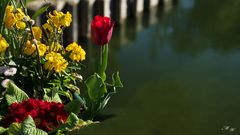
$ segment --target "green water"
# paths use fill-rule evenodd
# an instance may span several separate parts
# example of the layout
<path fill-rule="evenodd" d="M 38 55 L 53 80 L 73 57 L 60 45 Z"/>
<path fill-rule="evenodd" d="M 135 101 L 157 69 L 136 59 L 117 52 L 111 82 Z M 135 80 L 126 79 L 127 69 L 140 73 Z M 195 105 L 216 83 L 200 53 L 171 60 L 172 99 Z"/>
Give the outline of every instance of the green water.
<path fill-rule="evenodd" d="M 240 0 L 179 0 L 177 5 L 168 11 L 158 10 L 156 15 L 157 23 L 153 24 L 148 22 L 150 16 L 143 16 L 141 21 L 130 21 L 126 22 L 125 37 L 127 39 L 121 40 L 119 33 L 115 31 L 114 36 L 110 44 L 110 58 L 109 73 L 119 69 L 125 87 L 119 90 L 117 94 L 111 98 L 110 103 L 102 114 L 108 116 L 113 116 L 99 124 L 93 125 L 81 130 L 79 134 L 84 135 L 240 135 L 240 27 Z M 136 33 L 139 24 L 143 28 Z M 234 127 L 234 131 L 229 130 Z M 230 126 L 228 129 L 224 126 Z"/>

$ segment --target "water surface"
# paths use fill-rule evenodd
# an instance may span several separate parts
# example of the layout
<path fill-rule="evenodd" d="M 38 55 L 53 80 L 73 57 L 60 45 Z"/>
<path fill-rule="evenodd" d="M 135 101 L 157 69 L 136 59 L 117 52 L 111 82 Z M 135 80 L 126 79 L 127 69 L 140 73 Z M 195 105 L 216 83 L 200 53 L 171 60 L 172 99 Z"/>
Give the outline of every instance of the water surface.
<path fill-rule="evenodd" d="M 179 0 L 176 6 L 174 6 L 169 10 L 157 10 L 155 23 L 149 22 L 149 16 L 145 15 L 140 21 L 128 20 L 126 24 L 125 34 L 122 38 L 120 31 L 116 30 L 113 38 L 110 44 L 110 58 L 109 73 L 119 69 L 125 87 L 119 90 L 117 94 L 111 99 L 106 109 L 102 114 L 108 116 L 114 116 L 100 123 L 81 130 L 79 134 L 84 135 L 190 135 L 236 135 L 240 134 L 240 88 L 240 16 L 240 0 Z"/>

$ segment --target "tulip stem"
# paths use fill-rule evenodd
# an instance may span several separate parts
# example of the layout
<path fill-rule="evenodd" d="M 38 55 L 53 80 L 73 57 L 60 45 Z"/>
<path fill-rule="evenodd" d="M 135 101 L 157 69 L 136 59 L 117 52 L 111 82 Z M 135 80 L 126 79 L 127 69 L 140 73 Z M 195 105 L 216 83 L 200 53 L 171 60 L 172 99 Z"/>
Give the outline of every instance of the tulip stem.
<path fill-rule="evenodd" d="M 100 46 L 100 68 L 102 66 L 102 62 L 103 54 L 103 46 Z"/>
<path fill-rule="evenodd" d="M 99 73 L 100 76 L 103 80 L 104 82 L 106 80 L 106 76 L 105 72 L 107 68 L 108 56 L 108 45 L 106 44 L 107 45 L 101 46 L 100 64 Z"/>

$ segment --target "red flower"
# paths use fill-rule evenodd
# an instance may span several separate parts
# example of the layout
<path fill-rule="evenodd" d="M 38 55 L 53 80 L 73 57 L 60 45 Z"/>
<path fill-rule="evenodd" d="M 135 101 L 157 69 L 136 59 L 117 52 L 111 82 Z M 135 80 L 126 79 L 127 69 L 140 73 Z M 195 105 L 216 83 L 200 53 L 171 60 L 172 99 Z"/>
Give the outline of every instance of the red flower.
<path fill-rule="evenodd" d="M 112 36 L 113 27 L 115 23 L 111 18 L 107 17 L 98 16 L 98 15 L 94 17 L 94 19 L 91 24 L 91 34 L 92 38 L 95 43 L 95 44 L 103 46 L 103 45 L 107 44 L 110 40 Z"/>
<path fill-rule="evenodd" d="M 21 103 L 13 103 L 8 109 L 8 114 L 4 117 L 3 122 L 4 126 L 7 127 L 12 123 L 15 122 L 21 122 L 25 120 L 28 115 L 29 115 L 34 119 L 36 127 L 46 131 L 50 131 L 61 124 L 65 123 L 67 119 L 68 115 L 68 114 L 64 109 L 64 105 L 60 103 L 53 102 L 49 102 L 36 99 L 29 99 L 25 101 L 24 101 Z"/>

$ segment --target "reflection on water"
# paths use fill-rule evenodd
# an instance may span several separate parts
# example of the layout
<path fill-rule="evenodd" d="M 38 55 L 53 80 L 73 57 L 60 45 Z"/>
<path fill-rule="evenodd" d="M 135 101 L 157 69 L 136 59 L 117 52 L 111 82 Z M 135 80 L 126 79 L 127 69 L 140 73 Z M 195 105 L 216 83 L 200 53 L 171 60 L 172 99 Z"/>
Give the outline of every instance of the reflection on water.
<path fill-rule="evenodd" d="M 239 84 L 240 76 L 240 20 L 239 16 L 240 10 L 240 0 L 182 0 L 169 11 L 162 14 L 163 9 L 156 12 L 156 23 L 150 24 L 147 16 L 142 16 L 142 20 L 129 20 L 115 31 L 114 36 L 110 44 L 110 60 L 108 72 L 112 72 L 119 69 L 124 83 L 124 88 L 119 90 L 118 94 L 113 97 L 108 107 L 102 114 L 115 116 L 99 124 L 88 127 L 80 131 L 82 135 L 177 135 L 230 135 L 240 134 L 240 108 L 239 104 L 240 100 Z M 234 132 L 230 132 L 225 130 L 221 130 L 225 125 L 229 125 L 234 128 Z M 93 50 L 97 48 L 88 44 L 88 54 L 94 55 Z M 139 24 L 143 29 L 138 30 Z M 88 59 L 89 60 L 93 56 L 89 56 Z"/>

